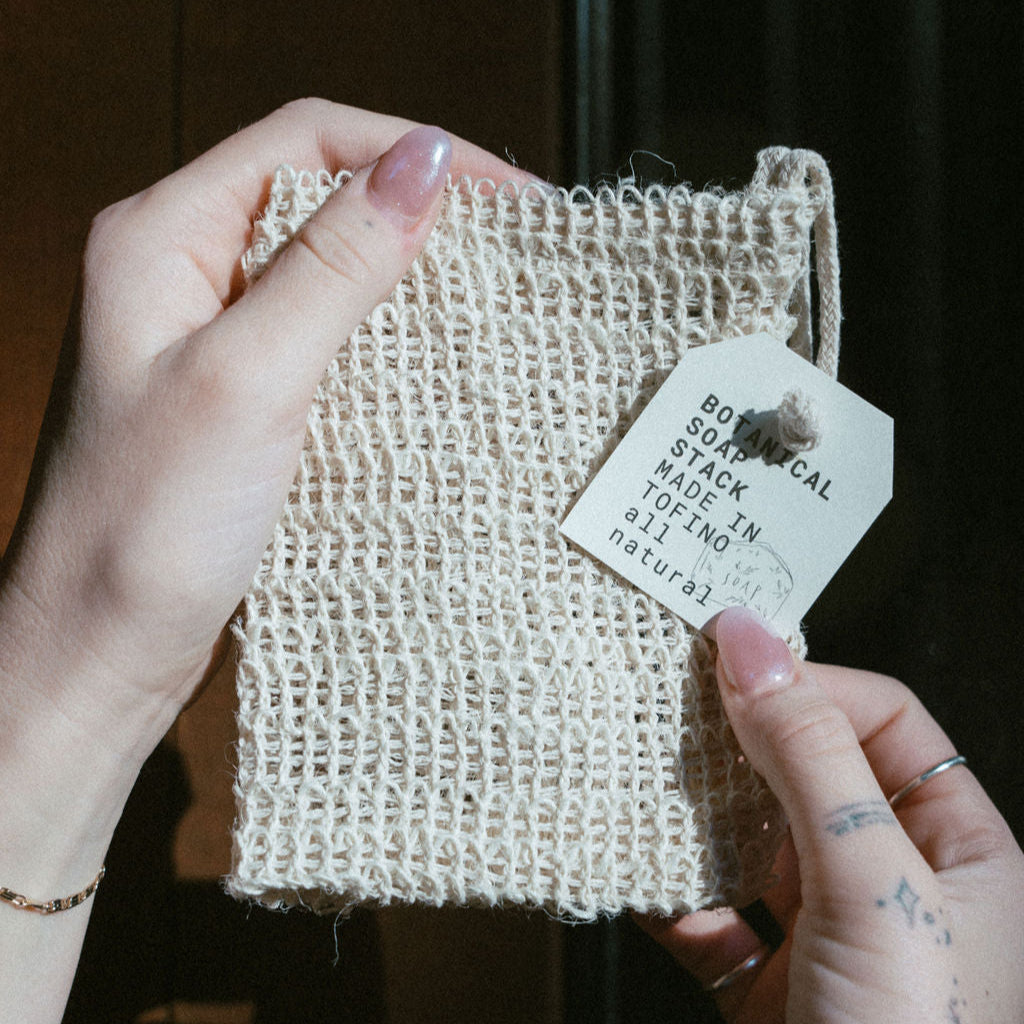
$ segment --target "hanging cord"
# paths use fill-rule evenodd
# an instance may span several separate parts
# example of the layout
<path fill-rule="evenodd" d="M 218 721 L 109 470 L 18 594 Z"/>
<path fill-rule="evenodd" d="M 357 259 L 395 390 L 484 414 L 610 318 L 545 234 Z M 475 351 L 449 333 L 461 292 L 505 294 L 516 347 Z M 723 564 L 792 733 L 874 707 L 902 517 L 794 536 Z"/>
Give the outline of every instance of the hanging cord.
<path fill-rule="evenodd" d="M 816 255 L 816 277 L 819 299 L 819 307 L 816 367 L 834 380 L 838 372 L 841 314 L 838 248 L 834 206 L 834 195 L 831 177 L 824 159 L 811 150 L 793 150 L 783 147 L 770 147 L 759 153 L 752 186 L 772 189 L 809 191 L 816 194 L 821 205 L 813 223 L 813 237 Z M 810 273 L 804 280 L 804 308 L 808 319 L 810 314 Z"/>
<path fill-rule="evenodd" d="M 760 152 L 753 182 L 754 186 L 792 190 L 804 189 L 816 193 L 821 205 L 813 223 L 813 236 L 816 258 L 816 279 L 818 291 L 818 327 L 815 366 L 833 380 L 838 374 L 841 315 L 838 248 L 832 180 L 825 161 L 819 154 L 809 150 L 791 150 L 784 147 L 771 147 Z M 781 441 L 792 451 L 807 451 L 815 447 L 821 435 L 821 417 L 808 396 L 795 389 L 786 393 L 778 409 L 778 422 Z M 812 350 L 810 315 L 812 307 L 810 273 L 808 269 L 800 299 L 802 316 L 796 348 L 804 350 L 809 358 Z"/>
<path fill-rule="evenodd" d="M 838 374 L 841 315 L 840 275 L 832 180 L 825 161 L 818 154 L 808 153 L 807 174 L 812 186 L 819 190 L 823 205 L 814 222 L 814 236 L 819 304 L 818 342 L 816 366 L 834 380 Z"/>

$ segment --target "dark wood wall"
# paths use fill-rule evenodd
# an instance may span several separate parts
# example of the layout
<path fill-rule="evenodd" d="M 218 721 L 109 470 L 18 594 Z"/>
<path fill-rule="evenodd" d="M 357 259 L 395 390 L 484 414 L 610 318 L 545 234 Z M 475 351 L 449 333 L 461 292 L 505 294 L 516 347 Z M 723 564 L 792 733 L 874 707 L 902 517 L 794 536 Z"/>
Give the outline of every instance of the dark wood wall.
<path fill-rule="evenodd" d="M 813 656 L 894 673 L 910 683 L 942 721 L 1019 833 L 1024 834 L 1024 776 L 1017 733 L 1022 716 L 1018 410 L 1021 375 L 1021 6 L 993 0 L 961 5 L 935 0 L 826 5 L 805 0 L 716 3 L 686 0 L 607 0 L 353 4 L 317 0 L 216 3 L 193 0 L 110 0 L 102 4 L 25 0 L 0 20 L 0 543 L 13 526 L 90 216 L 285 101 L 309 93 L 442 125 L 559 183 L 625 174 L 737 186 L 751 175 L 755 150 L 771 142 L 816 148 L 830 160 L 836 185 L 845 311 L 841 379 L 897 419 L 896 498 L 806 620 Z M 571 930 L 526 915 L 407 911 L 359 915 L 339 927 L 336 969 L 334 922 L 239 909 L 218 892 L 216 877 L 227 869 L 233 695 L 226 675 L 182 721 L 145 770 L 114 848 L 67 1021 L 573 1020 L 693 1022 L 712 1019 L 707 1002 L 627 921 Z"/>
<path fill-rule="evenodd" d="M 998 0 L 872 0 L 830 4 L 807 0 L 707 3 L 684 0 L 616 0 L 605 4 L 612 43 L 592 47 L 589 74 L 613 115 L 584 134 L 591 144 L 583 162 L 592 176 L 632 173 L 666 181 L 675 173 L 699 186 L 709 182 L 735 187 L 749 179 L 756 150 L 771 143 L 816 149 L 828 159 L 835 184 L 844 313 L 839 379 L 896 419 L 895 498 L 805 619 L 811 657 L 895 674 L 915 690 L 966 756 L 1021 840 L 1024 836 L 1022 633 L 1021 450 L 1017 428 L 1022 380 L 1022 122 L 1022 5 Z M 691 986 L 623 921 L 569 934 L 567 979 L 582 982 L 566 992 L 570 1019 L 656 1022 L 714 1020 Z"/>
<path fill-rule="evenodd" d="M 226 4 L 189 0 L 105 0 L 104 4 L 32 0 L 6 9 L 0 30 L 0 542 L 5 545 L 17 514 L 72 292 L 79 254 L 91 217 L 107 204 L 139 190 L 231 133 L 289 100 L 309 94 L 439 125 L 555 180 L 562 176 L 562 8 L 541 0 L 524 0 L 511 7 L 473 2 L 360 4 L 263 0 Z M 542 915 L 409 910 L 359 914 L 339 925 L 304 914 L 279 915 L 241 907 L 220 893 L 217 880 L 229 867 L 232 808 L 229 747 L 234 740 L 232 679 L 227 671 L 181 721 L 145 769 L 115 840 L 66 1021 L 88 1024 L 128 1021 L 262 1022 L 352 1021 L 558 1021 L 561 1017 L 561 929 Z"/>

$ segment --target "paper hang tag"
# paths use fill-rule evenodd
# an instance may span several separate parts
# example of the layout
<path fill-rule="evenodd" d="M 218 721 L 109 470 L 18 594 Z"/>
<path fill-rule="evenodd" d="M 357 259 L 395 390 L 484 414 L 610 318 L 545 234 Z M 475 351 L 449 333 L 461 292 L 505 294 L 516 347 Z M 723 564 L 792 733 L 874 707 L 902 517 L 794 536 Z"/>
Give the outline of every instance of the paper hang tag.
<path fill-rule="evenodd" d="M 561 526 L 561 533 L 698 629 L 727 605 L 745 605 L 759 612 L 784 634 L 797 625 L 892 495 L 893 421 L 768 334 L 757 334 L 689 350 L 575 503 Z M 780 442 L 778 409 L 784 396 L 796 388 L 809 398 L 821 426 L 814 449 L 795 453 Z"/>

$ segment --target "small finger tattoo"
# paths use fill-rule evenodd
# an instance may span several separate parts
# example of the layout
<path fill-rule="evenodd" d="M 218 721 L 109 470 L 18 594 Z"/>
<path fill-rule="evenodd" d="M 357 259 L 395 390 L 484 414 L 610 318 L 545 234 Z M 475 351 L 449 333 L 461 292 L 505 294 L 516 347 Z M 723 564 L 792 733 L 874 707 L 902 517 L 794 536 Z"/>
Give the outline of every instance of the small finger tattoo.
<path fill-rule="evenodd" d="M 893 902 L 903 910 L 907 918 L 908 924 L 913 927 L 915 920 L 916 911 L 920 898 L 910 885 L 903 877 L 893 898 Z"/>
<path fill-rule="evenodd" d="M 891 906 L 897 909 L 905 919 L 907 925 L 912 928 L 919 923 L 924 926 L 936 946 L 951 946 L 953 942 L 952 934 L 946 924 L 946 912 L 941 906 L 932 911 L 921 907 L 921 898 L 904 875 L 889 896 L 877 898 L 874 905 L 881 910 Z"/>
<path fill-rule="evenodd" d="M 824 828 L 834 836 L 841 837 L 855 831 L 877 825 L 893 826 L 899 823 L 885 800 L 868 800 L 847 804 L 838 808 L 827 817 Z"/>

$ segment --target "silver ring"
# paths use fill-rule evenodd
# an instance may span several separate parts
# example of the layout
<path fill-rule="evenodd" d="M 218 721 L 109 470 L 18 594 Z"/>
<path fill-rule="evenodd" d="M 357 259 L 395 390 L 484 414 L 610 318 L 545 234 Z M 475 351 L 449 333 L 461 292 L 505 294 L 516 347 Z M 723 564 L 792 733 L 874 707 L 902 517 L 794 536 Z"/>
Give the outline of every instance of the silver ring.
<path fill-rule="evenodd" d="M 762 946 L 746 959 L 705 987 L 706 991 L 716 993 L 728 988 L 746 972 L 759 966 L 771 952 L 767 946 Z"/>
<path fill-rule="evenodd" d="M 951 768 L 966 763 L 966 759 L 962 754 L 947 759 L 922 772 L 907 783 L 889 798 L 889 806 L 895 807 L 917 788 L 929 780 Z"/>

